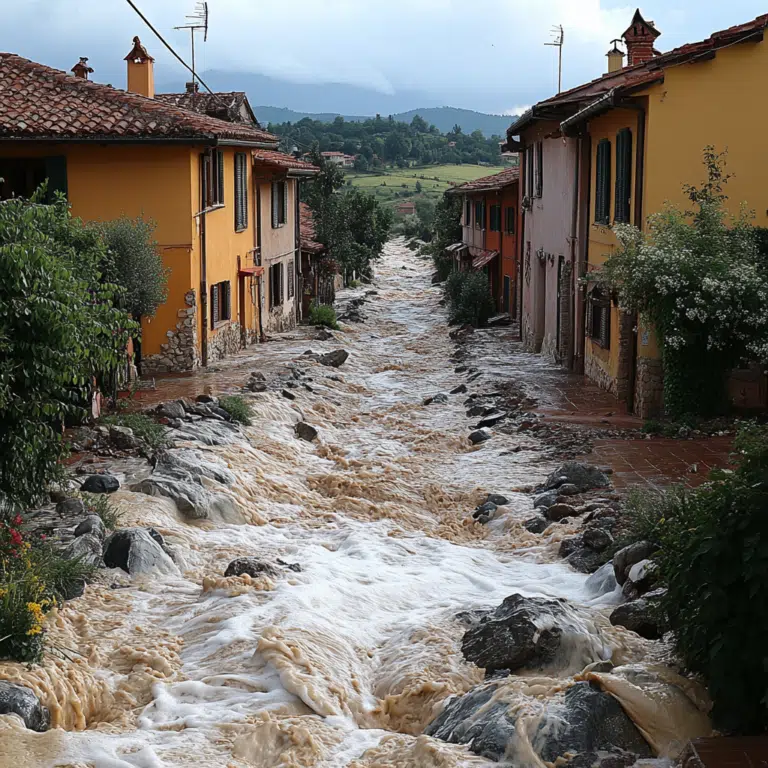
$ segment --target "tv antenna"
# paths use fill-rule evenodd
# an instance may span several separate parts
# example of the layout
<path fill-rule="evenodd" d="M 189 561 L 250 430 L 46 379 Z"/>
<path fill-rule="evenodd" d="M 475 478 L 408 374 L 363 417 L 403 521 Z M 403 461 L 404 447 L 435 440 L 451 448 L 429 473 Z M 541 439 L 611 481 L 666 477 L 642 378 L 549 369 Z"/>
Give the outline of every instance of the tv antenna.
<path fill-rule="evenodd" d="M 186 16 L 187 24 L 173 28 L 177 30 L 186 29 L 190 29 L 191 41 L 192 77 L 192 106 L 194 110 L 197 89 L 196 61 L 195 54 L 195 32 L 202 30 L 204 34 L 204 38 L 203 42 L 207 42 L 209 19 L 208 2 L 203 0 L 199 0 L 196 4 L 195 8 L 192 14 Z"/>
<path fill-rule="evenodd" d="M 558 48 L 558 93 L 560 93 L 562 89 L 562 52 L 564 41 L 564 30 L 561 24 L 552 28 L 551 31 L 554 36 L 554 41 L 546 43 L 544 45 Z"/>

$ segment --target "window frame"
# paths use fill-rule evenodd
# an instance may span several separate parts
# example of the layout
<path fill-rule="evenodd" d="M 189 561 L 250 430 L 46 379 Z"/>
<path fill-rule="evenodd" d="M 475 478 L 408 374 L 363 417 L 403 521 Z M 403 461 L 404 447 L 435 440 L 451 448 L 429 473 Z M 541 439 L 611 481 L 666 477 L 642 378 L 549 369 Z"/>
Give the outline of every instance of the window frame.
<path fill-rule="evenodd" d="M 222 150 L 212 150 L 200 155 L 201 160 L 200 167 L 201 209 L 206 210 L 214 208 L 224 207 L 224 180 L 225 176 L 224 167 L 224 154 Z"/>
<path fill-rule="evenodd" d="M 213 331 L 231 321 L 231 281 L 225 280 L 211 285 L 209 290 L 210 310 L 210 326 Z"/>
<path fill-rule="evenodd" d="M 474 225 L 476 229 L 483 230 L 485 227 L 485 208 L 483 200 L 474 200 L 474 214 L 475 220 Z"/>
<path fill-rule="evenodd" d="M 505 206 L 505 213 L 504 230 L 507 235 L 514 235 L 516 231 L 516 206 Z"/>
<path fill-rule="evenodd" d="M 236 233 L 244 231 L 248 228 L 249 221 L 248 202 L 248 157 L 246 153 L 237 152 L 234 157 L 234 225 Z"/>
<path fill-rule="evenodd" d="M 465 226 L 472 227 L 472 200 L 467 196 L 465 203 Z"/>
<path fill-rule="evenodd" d="M 489 229 L 493 232 L 501 232 L 502 220 L 502 206 L 499 204 L 492 204 L 490 207 L 490 224 Z"/>
<path fill-rule="evenodd" d="M 272 228 L 277 229 L 286 225 L 288 220 L 288 189 L 287 180 L 284 179 L 271 182 L 271 189 Z"/>
<path fill-rule="evenodd" d="M 612 304 L 610 298 L 605 297 L 597 288 L 589 297 L 588 327 L 587 332 L 591 341 L 606 350 L 610 350 L 611 344 Z"/>
<path fill-rule="evenodd" d="M 610 226 L 611 216 L 611 180 L 612 170 L 611 166 L 612 156 L 612 143 L 610 139 L 604 138 L 598 142 L 596 149 L 595 176 L 595 198 L 594 223 L 600 226 Z"/>
<path fill-rule="evenodd" d="M 290 300 L 294 298 L 295 294 L 295 260 L 292 259 L 287 262 L 286 267 L 287 299 Z"/>
<path fill-rule="evenodd" d="M 283 305 L 284 301 L 283 297 L 284 293 L 284 284 L 283 265 L 281 261 L 277 261 L 269 266 L 270 296 L 270 310 L 274 309 Z"/>

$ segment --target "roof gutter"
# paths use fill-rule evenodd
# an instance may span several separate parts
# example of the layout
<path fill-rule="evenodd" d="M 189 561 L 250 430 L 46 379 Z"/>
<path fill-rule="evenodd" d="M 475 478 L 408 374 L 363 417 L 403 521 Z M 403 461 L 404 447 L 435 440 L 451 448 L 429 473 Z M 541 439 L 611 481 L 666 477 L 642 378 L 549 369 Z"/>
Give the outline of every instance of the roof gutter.
<path fill-rule="evenodd" d="M 319 173 L 319 169 L 288 169 L 288 178 L 297 177 L 311 177 L 315 176 Z"/>
<path fill-rule="evenodd" d="M 188 144 L 211 146 L 224 146 L 247 147 L 274 150 L 278 144 L 230 139 L 220 139 L 208 136 L 190 137 L 130 137 L 122 138 L 97 136 L 89 137 L 70 137 L 66 136 L 54 137 L 16 137 L 0 136 L 0 143 L 15 143 L 86 144 Z"/>
<path fill-rule="evenodd" d="M 604 95 L 591 103 L 570 117 L 560 123 L 560 129 L 564 136 L 570 136 L 574 135 L 574 128 L 589 119 L 610 109 L 615 106 L 616 98 L 617 88 L 613 88 Z"/>

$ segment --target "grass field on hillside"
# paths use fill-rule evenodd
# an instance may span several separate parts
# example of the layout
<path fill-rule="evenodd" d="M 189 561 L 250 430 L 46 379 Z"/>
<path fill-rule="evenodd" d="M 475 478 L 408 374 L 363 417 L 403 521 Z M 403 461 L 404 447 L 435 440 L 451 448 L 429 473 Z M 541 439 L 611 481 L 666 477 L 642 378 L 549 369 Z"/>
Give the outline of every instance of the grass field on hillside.
<path fill-rule="evenodd" d="M 412 200 L 416 194 L 416 181 L 421 184 L 422 196 L 437 200 L 451 186 L 448 182 L 462 183 L 500 172 L 509 166 L 449 165 L 429 166 L 387 170 L 374 173 L 359 173 L 352 171 L 346 171 L 345 175 L 347 182 L 368 192 L 385 204 L 393 204 Z"/>

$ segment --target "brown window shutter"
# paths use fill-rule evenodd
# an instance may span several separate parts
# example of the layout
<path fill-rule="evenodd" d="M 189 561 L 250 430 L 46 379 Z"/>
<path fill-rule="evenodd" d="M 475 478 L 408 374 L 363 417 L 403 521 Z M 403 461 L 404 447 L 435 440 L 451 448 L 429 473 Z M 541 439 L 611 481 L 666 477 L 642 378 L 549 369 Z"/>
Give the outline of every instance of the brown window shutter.
<path fill-rule="evenodd" d="M 277 266 L 279 278 L 279 297 L 281 306 L 284 302 L 284 281 L 283 266 L 281 262 Z"/>
<path fill-rule="evenodd" d="M 211 286 L 210 292 L 211 298 L 211 305 L 210 314 L 211 328 L 213 329 L 219 318 L 219 286 L 216 284 Z"/>
<path fill-rule="evenodd" d="M 615 220 L 621 222 L 630 222 L 632 167 L 632 133 L 630 129 L 623 129 L 617 133 L 616 147 L 617 159 L 615 194 Z"/>
<path fill-rule="evenodd" d="M 217 163 L 217 169 L 218 187 L 216 203 L 224 205 L 224 158 L 223 151 L 217 149 L 216 153 Z"/>
<path fill-rule="evenodd" d="M 274 181 L 271 186 L 271 196 L 272 218 L 272 228 L 278 228 L 278 210 L 279 202 L 278 198 L 279 190 L 279 185 Z"/>
<path fill-rule="evenodd" d="M 241 175 L 242 193 L 241 197 L 242 201 L 242 226 L 244 229 L 248 227 L 249 223 L 249 218 L 248 201 L 249 197 L 248 193 L 249 187 L 249 172 L 248 155 L 243 153 L 241 162 L 242 166 Z"/>
<path fill-rule="evenodd" d="M 535 193 L 537 198 L 541 198 L 543 193 L 543 142 L 537 142 L 536 145 L 536 159 L 535 157 L 536 169 L 535 177 L 536 191 Z"/>
<path fill-rule="evenodd" d="M 231 281 L 227 281 L 222 285 L 224 286 L 225 304 L 225 308 L 222 319 L 227 320 L 231 320 L 232 315 L 231 310 Z"/>
<path fill-rule="evenodd" d="M 288 209 L 288 186 L 287 182 L 282 182 L 282 191 L 283 199 L 282 214 L 282 218 L 281 223 L 286 224 L 288 219 L 287 213 Z"/>

